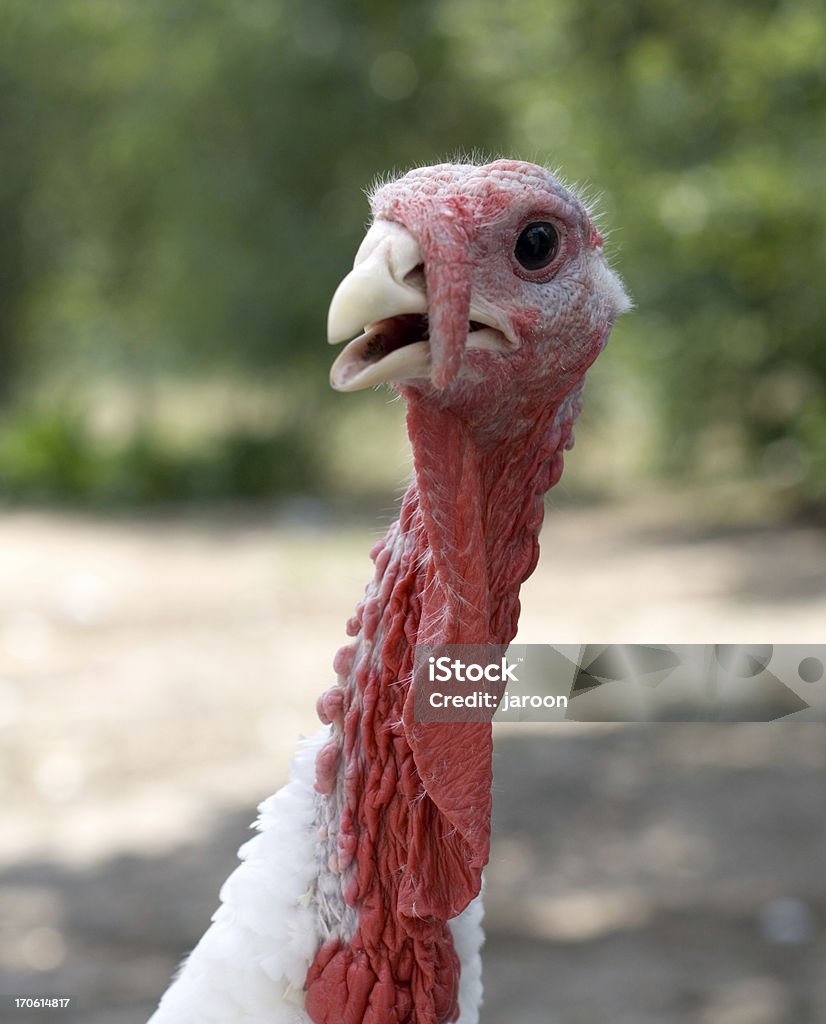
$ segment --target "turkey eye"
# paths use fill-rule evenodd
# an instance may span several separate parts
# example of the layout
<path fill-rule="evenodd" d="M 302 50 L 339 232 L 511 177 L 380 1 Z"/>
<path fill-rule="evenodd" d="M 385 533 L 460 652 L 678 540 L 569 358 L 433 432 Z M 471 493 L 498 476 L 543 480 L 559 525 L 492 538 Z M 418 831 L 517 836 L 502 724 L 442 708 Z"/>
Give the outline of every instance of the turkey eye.
<path fill-rule="evenodd" d="M 554 260 L 559 248 L 559 235 L 554 225 L 549 222 L 535 222 L 526 226 L 520 234 L 515 245 L 514 254 L 521 266 L 527 270 L 538 270 L 546 267 Z"/>

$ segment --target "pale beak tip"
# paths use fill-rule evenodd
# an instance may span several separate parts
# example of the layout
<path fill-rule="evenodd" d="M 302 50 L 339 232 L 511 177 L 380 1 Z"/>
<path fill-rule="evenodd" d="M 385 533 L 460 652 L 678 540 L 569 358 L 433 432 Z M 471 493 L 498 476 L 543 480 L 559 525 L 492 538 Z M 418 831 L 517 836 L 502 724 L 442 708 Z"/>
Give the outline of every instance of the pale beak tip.
<path fill-rule="evenodd" d="M 327 336 L 328 344 L 332 345 L 336 345 L 351 338 L 355 332 L 349 329 L 348 317 L 342 313 L 341 304 L 336 302 L 335 294 L 329 308 L 327 322 Z"/>

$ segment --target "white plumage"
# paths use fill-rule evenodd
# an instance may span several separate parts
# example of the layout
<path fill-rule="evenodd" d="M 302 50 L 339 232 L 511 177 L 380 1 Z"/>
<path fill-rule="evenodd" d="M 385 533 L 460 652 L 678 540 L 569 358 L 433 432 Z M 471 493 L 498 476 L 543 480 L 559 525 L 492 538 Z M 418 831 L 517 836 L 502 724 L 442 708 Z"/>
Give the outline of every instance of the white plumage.
<path fill-rule="evenodd" d="M 325 884 L 317 867 L 328 849 L 318 839 L 320 800 L 314 789 L 316 755 L 331 734 L 328 726 L 300 744 L 287 784 L 260 805 L 256 834 L 239 849 L 240 864 L 225 882 L 220 894 L 221 904 L 205 934 L 186 960 L 148 1024 L 313 1024 L 304 1009 L 304 980 L 316 950 L 331 935 L 317 911 L 317 886 Z M 483 941 L 481 896 L 450 924 L 462 968 L 459 997 L 461 1015 L 458 1024 L 477 1024 L 482 992 L 480 949 Z"/>

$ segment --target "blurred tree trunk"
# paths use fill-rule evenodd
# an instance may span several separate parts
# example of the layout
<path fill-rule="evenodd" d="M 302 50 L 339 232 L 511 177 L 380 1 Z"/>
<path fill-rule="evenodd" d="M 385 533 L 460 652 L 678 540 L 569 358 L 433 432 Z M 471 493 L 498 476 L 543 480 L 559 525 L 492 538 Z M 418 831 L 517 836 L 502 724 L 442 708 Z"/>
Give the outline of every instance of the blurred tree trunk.
<path fill-rule="evenodd" d="M 16 380 L 21 368 L 23 346 L 20 331 L 20 313 L 25 291 L 24 252 L 22 222 L 21 196 L 5 196 L 0 204 L 0 298 L 0 407 L 8 405 L 14 394 Z"/>

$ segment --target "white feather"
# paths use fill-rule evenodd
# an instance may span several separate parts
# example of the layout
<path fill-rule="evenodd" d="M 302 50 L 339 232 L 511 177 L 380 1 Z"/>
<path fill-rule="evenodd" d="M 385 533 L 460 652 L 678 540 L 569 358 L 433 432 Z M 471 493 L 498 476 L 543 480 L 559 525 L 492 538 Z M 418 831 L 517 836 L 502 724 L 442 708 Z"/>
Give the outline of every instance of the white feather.
<path fill-rule="evenodd" d="M 314 787 L 316 753 L 329 737 L 328 727 L 303 742 L 292 765 L 289 783 L 259 806 L 258 834 L 242 846 L 239 855 L 242 862 L 225 882 L 220 895 L 222 904 L 213 917 L 212 924 L 183 965 L 148 1024 L 313 1024 L 304 1009 L 304 982 L 309 965 L 324 938 L 311 898 L 317 879 L 317 797 Z"/>
<path fill-rule="evenodd" d="M 481 893 L 467 907 L 462 913 L 449 922 L 455 947 L 461 966 L 459 989 L 459 1001 L 460 1015 L 456 1024 L 478 1024 L 479 1014 L 483 994 L 481 948 L 484 941 L 484 932 L 482 926 L 484 909 Z"/>

